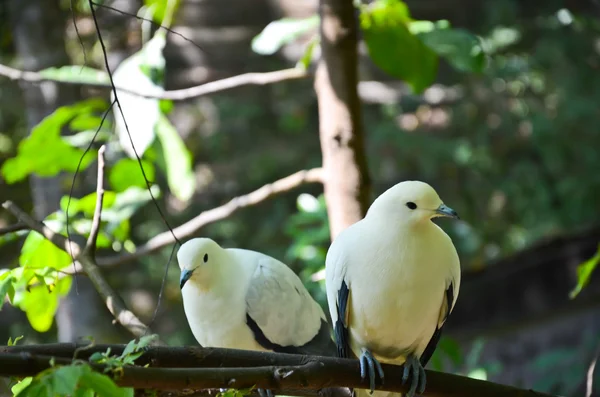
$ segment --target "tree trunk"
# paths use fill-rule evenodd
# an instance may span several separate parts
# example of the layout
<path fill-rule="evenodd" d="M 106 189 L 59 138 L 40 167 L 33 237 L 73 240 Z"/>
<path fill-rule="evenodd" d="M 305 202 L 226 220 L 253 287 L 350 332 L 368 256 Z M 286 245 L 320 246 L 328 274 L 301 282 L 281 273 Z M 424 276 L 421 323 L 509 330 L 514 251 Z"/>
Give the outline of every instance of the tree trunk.
<path fill-rule="evenodd" d="M 331 238 L 334 239 L 342 230 L 361 219 L 368 209 L 370 185 L 363 140 L 363 130 L 360 104 L 357 89 L 358 80 L 357 61 L 357 44 L 358 30 L 354 7 L 351 0 L 321 0 L 319 8 L 322 57 L 317 69 L 315 79 L 315 89 L 318 99 L 320 127 L 320 137 L 325 175 L 325 195 L 328 211 Z"/>
<path fill-rule="evenodd" d="M 66 65 L 70 63 L 65 50 L 64 35 L 64 26 L 67 15 L 62 12 L 58 0 L 12 0 L 9 4 L 10 18 L 16 51 L 24 69 L 37 71 L 48 67 Z M 112 318 L 89 281 L 83 277 L 79 277 L 77 288 L 73 287 L 67 297 L 61 302 L 56 316 L 59 341 L 68 342 L 76 341 L 78 337 L 92 336 L 99 340 L 114 341 L 115 329 L 112 325 Z M 76 102 L 80 97 L 76 87 L 45 82 L 39 85 L 21 84 L 27 110 L 28 129 L 30 130 L 58 107 Z M 64 175 L 48 178 L 42 178 L 32 175 L 30 181 L 35 215 L 37 219 L 42 219 L 59 208 L 60 198 L 66 193 L 63 189 L 67 180 Z"/>

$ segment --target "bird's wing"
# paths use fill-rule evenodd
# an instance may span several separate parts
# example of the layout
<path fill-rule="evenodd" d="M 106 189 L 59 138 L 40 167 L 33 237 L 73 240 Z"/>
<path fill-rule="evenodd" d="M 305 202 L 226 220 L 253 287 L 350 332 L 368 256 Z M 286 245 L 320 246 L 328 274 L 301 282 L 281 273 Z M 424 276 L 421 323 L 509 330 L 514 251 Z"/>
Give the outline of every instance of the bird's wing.
<path fill-rule="evenodd" d="M 338 356 L 344 358 L 349 358 L 351 353 L 349 342 L 348 327 L 348 303 L 350 296 L 350 289 L 347 280 L 345 279 L 347 266 L 343 250 L 339 250 L 340 242 L 344 237 L 342 233 L 332 244 L 328 251 L 326 259 L 326 288 L 327 292 L 329 309 L 334 327 L 334 335 L 337 348 Z"/>
<path fill-rule="evenodd" d="M 457 296 L 457 292 L 455 295 L 455 284 L 459 284 L 457 280 L 451 279 L 446 289 L 442 302 L 438 323 L 433 335 L 420 358 L 421 365 L 425 367 L 433 354 L 440 339 L 443 327 L 454 306 Z"/>
<path fill-rule="evenodd" d="M 254 334 L 256 341 L 265 348 L 277 352 L 324 355 L 333 355 L 336 347 L 330 337 L 328 324 L 321 308 L 312 298 L 296 274 L 284 264 L 270 257 L 261 255 L 255 270 L 251 276 L 248 290 L 246 295 L 247 313 L 247 323 Z"/>

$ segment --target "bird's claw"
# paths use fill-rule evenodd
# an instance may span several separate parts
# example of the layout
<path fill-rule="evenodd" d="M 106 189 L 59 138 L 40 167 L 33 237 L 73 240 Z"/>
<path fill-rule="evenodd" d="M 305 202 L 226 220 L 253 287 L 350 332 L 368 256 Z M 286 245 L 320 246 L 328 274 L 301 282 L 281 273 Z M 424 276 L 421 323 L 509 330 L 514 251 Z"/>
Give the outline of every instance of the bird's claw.
<path fill-rule="evenodd" d="M 257 390 L 260 396 L 263 397 L 274 397 L 273 393 L 270 391 L 272 390 L 259 388 Z"/>
<path fill-rule="evenodd" d="M 405 385 L 409 379 L 409 375 L 411 376 L 411 380 L 409 389 L 405 396 L 408 397 L 414 397 L 415 393 L 421 394 L 424 392 L 426 384 L 426 376 L 425 371 L 419 360 L 413 355 L 409 355 L 404 365 L 402 380 L 402 384 Z"/>
<path fill-rule="evenodd" d="M 361 379 L 364 380 L 367 376 L 367 372 L 368 370 L 369 386 L 370 394 L 373 394 L 375 387 L 375 374 L 376 370 L 382 385 L 384 382 L 384 373 L 381 365 L 378 360 L 374 358 L 370 351 L 364 349 L 360 357 L 360 365 Z"/>

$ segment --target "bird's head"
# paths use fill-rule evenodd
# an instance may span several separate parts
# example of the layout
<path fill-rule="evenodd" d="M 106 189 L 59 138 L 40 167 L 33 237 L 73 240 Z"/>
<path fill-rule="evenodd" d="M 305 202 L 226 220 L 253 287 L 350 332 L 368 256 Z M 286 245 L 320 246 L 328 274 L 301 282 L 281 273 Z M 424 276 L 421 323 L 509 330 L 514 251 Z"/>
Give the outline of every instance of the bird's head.
<path fill-rule="evenodd" d="M 370 214 L 378 214 L 389 217 L 396 216 L 400 217 L 403 221 L 415 224 L 430 220 L 436 217 L 447 217 L 459 219 L 458 213 L 443 203 L 436 192 L 429 184 L 419 181 L 404 181 L 390 188 L 378 197 L 374 202 L 368 212 Z"/>
<path fill-rule="evenodd" d="M 178 263 L 181 270 L 180 279 L 180 289 L 183 289 L 184 285 L 189 281 L 194 282 L 201 288 L 209 285 L 221 258 L 224 254 L 225 250 L 214 241 L 208 238 L 195 238 L 183 243 L 177 254 Z"/>

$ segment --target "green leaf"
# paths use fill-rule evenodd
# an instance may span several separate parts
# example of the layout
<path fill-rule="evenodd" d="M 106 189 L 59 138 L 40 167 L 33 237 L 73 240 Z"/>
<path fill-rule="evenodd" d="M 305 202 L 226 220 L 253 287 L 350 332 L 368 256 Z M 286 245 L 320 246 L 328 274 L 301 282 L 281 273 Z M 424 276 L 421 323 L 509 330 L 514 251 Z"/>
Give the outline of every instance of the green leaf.
<path fill-rule="evenodd" d="M 19 260 L 20 266 L 35 269 L 50 267 L 59 270 L 71 264 L 73 259 L 65 252 L 57 247 L 38 233 L 33 231 L 31 231 L 27 237 L 22 248 Z"/>
<path fill-rule="evenodd" d="M 195 191 L 196 181 L 192 166 L 192 156 L 175 128 L 170 122 L 166 116 L 160 115 L 156 130 L 162 150 L 162 162 L 158 162 L 166 173 L 168 185 L 174 196 L 183 201 L 189 200 Z"/>
<path fill-rule="evenodd" d="M 63 366 L 59 367 L 53 372 L 51 377 L 53 386 L 54 393 L 58 395 L 72 395 L 76 389 L 80 378 L 84 371 L 84 367 L 80 365 L 71 365 L 67 366 Z"/>
<path fill-rule="evenodd" d="M 438 59 L 435 53 L 429 48 L 416 36 L 409 31 L 407 25 L 411 20 L 407 7 L 402 1 L 379 0 L 366 7 L 361 8 L 360 20 L 361 26 L 370 57 L 377 66 L 387 73 L 406 82 L 412 89 L 414 93 L 420 93 L 435 81 L 438 65 Z"/>
<path fill-rule="evenodd" d="M 144 189 L 136 187 L 131 187 L 124 192 L 118 193 L 112 207 L 107 209 L 103 214 L 103 219 L 110 223 L 121 223 L 123 220 L 131 218 L 135 212 L 143 205 L 152 200 L 148 189 Z M 159 186 L 155 185 L 150 188 L 155 198 L 158 198 L 160 194 Z"/>
<path fill-rule="evenodd" d="M 251 45 L 253 51 L 261 55 L 269 55 L 273 54 L 283 46 L 293 41 L 302 35 L 318 27 L 320 19 L 318 14 L 310 17 L 302 19 L 288 18 L 284 18 L 270 23 L 264 28 L 262 32 L 253 38 Z"/>
<path fill-rule="evenodd" d="M 0 309 L 1 309 L 4 303 L 4 299 L 7 294 L 8 296 L 11 303 L 14 297 L 14 288 L 13 284 L 15 280 L 14 277 L 10 276 L 0 280 Z M 9 340 L 9 347 L 10 345 L 10 338 Z"/>
<path fill-rule="evenodd" d="M 455 68 L 461 71 L 468 72 L 482 72 L 485 66 L 485 57 L 483 49 L 478 38 L 466 30 L 462 29 L 436 29 L 417 35 L 425 44 L 439 56 L 444 58 Z"/>
<path fill-rule="evenodd" d="M 58 280 L 56 288 L 50 291 L 44 285 L 31 288 L 29 292 L 25 292 L 22 300 L 18 306 L 25 311 L 27 317 L 32 327 L 38 332 L 47 332 L 50 328 L 53 322 L 54 316 L 58 307 L 59 298 L 67 294 L 71 286 L 72 277 L 66 277 Z"/>
<path fill-rule="evenodd" d="M 577 286 L 571 291 L 569 295 L 571 299 L 574 299 L 582 290 L 589 282 L 592 274 L 595 269 L 600 261 L 600 244 L 596 253 L 592 258 L 591 258 L 581 264 L 577 268 L 577 273 L 578 279 Z"/>
<path fill-rule="evenodd" d="M 314 50 L 320 42 L 320 36 L 316 35 L 308 44 L 302 57 L 298 62 L 296 66 L 304 69 L 305 70 L 309 68 L 311 63 Z"/>
<path fill-rule="evenodd" d="M 12 340 L 12 339 L 10 336 L 9 339 L 7 343 L 7 346 L 13 346 L 17 345 L 18 341 L 19 341 L 25 337 L 22 335 L 21 335 Z"/>
<path fill-rule="evenodd" d="M 180 4 L 180 0 L 144 0 L 144 5 L 149 7 L 153 7 L 153 19 L 157 24 L 162 24 L 164 19 L 165 19 L 167 8 L 169 1 L 175 1 L 173 12 L 178 8 Z"/>
<path fill-rule="evenodd" d="M 133 389 L 129 388 L 120 388 L 107 376 L 93 371 L 91 368 L 87 367 L 80 378 L 80 385 L 83 387 L 89 388 L 95 391 L 99 397 L 117 397 L 121 396 L 126 397 L 133 396 Z"/>
<path fill-rule="evenodd" d="M 8 159 L 2 167 L 1 171 L 8 184 L 15 183 L 25 178 L 32 173 L 45 177 L 53 176 L 62 171 L 73 172 L 77 169 L 78 164 L 81 158 L 81 170 L 85 169 L 95 157 L 95 153 L 89 152 L 84 156 L 84 150 L 73 147 L 61 137 L 61 130 L 65 124 L 79 114 L 87 114 L 106 108 L 106 102 L 98 99 L 90 99 L 73 105 L 60 107 L 34 127 L 30 135 L 19 143 L 16 157 Z"/>
<path fill-rule="evenodd" d="M 145 181 L 138 162 L 137 159 L 124 158 L 115 163 L 109 174 L 109 181 L 113 189 L 118 192 L 122 192 L 133 186 L 134 187 L 146 188 L 147 185 Z M 145 160 L 142 160 L 142 165 L 147 178 L 151 183 L 155 178 L 155 169 L 153 164 Z"/>
<path fill-rule="evenodd" d="M 69 65 L 70 66 L 54 67 L 41 70 L 39 74 L 43 77 L 54 80 L 66 82 L 75 82 L 85 84 L 110 84 L 110 80 L 108 74 L 103 71 L 85 66 Z"/>
<path fill-rule="evenodd" d="M 97 192 L 92 193 L 87 195 L 80 199 L 79 200 L 77 206 L 78 211 L 82 212 L 89 217 L 93 217 L 95 211 L 97 196 Z M 117 193 L 113 191 L 105 191 L 102 205 L 102 209 L 105 210 L 113 206 L 116 200 Z"/>
<path fill-rule="evenodd" d="M 11 387 L 11 391 L 12 391 L 14 397 L 15 397 L 22 394 L 19 394 L 32 383 L 33 379 L 33 377 L 26 377 Z"/>

